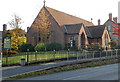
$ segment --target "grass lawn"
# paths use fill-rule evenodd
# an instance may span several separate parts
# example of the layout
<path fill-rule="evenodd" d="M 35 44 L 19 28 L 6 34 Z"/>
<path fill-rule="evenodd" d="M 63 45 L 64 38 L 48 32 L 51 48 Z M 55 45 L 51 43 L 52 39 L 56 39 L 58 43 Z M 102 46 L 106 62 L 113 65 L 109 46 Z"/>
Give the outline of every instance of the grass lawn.
<path fill-rule="evenodd" d="M 86 56 L 88 57 L 86 58 L 92 58 L 94 53 L 94 57 L 99 56 L 97 57 L 102 56 L 106 56 L 106 52 L 104 51 L 102 52 L 85 52 L 87 53 L 83 52 L 68 52 L 70 53 L 66 52 L 39 52 L 35 53 L 37 52 L 20 53 L 13 55 L 10 57 L 2 57 L 2 65 L 11 64 L 20 64 L 21 60 L 21 58 L 25 58 L 27 63 L 27 54 L 31 54 L 29 55 L 28 56 L 28 61 L 30 62 L 41 61 L 45 61 L 55 59 L 65 58 L 76 57 L 76 59 L 80 57 L 79 56 L 87 57 Z M 111 54 L 111 52 L 107 52 L 107 56 L 110 56 Z M 113 53 L 112 51 L 112 55 L 115 55 L 116 54 L 115 50 Z"/>
<path fill-rule="evenodd" d="M 70 54 L 66 53 L 65 54 L 61 53 L 56 53 L 58 54 L 50 53 L 52 54 L 48 53 L 50 54 L 42 53 L 44 54 L 38 54 L 34 55 L 36 54 L 28 55 L 28 60 L 29 62 L 40 61 L 44 61 L 54 59 L 66 58 L 69 57 L 67 58 L 72 57 L 76 57 L 82 55 L 84 55 L 84 53 L 74 54 L 76 53 L 68 53 Z M 2 59 L 2 63 L 3 65 L 8 64 L 16 64 L 21 62 L 21 58 L 25 58 L 27 63 L 27 55 L 14 55 L 16 56 L 7 57 L 3 57 Z M 7 63 L 6 64 L 6 62 L 7 62 Z"/>

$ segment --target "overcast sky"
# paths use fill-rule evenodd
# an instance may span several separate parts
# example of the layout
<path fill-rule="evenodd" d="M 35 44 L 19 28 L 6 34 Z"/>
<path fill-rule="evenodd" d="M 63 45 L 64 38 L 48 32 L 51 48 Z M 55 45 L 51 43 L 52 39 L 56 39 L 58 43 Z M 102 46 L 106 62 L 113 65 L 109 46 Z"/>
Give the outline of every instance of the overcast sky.
<path fill-rule="evenodd" d="M 108 18 L 108 14 L 111 13 L 113 14 L 113 17 L 118 17 L 118 3 L 120 0 L 46 0 L 46 6 L 50 7 L 69 14 L 85 19 L 89 21 L 91 21 L 91 18 L 93 18 L 93 22 L 96 26 L 97 22 L 98 21 L 96 20 L 101 19 L 101 24 L 103 24 Z M 22 29 L 26 29 L 29 25 L 30 27 L 32 23 L 35 18 L 40 10 L 43 6 L 43 0 L 0 0 L 0 11 L 1 9 L 0 16 L 0 30 L 2 30 L 2 26 L 3 24 L 7 24 L 8 25 L 8 21 L 12 20 L 11 19 L 11 15 L 15 13 L 21 17 L 24 23 L 22 25 Z M 8 29 L 10 29 L 9 26 L 8 27 Z"/>

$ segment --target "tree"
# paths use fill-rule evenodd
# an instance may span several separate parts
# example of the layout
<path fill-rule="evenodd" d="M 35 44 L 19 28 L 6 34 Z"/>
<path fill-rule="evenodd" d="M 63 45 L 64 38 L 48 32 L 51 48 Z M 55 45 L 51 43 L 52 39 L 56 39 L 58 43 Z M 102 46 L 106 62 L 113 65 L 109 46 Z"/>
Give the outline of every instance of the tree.
<path fill-rule="evenodd" d="M 21 28 L 22 20 L 18 15 L 14 14 L 13 16 L 12 14 L 12 20 L 8 22 L 11 28 Z"/>
<path fill-rule="evenodd" d="M 45 12 L 44 8 L 39 15 L 38 13 L 38 15 L 35 21 L 34 22 L 33 27 L 36 27 L 38 29 L 36 33 L 37 33 L 37 35 L 39 38 L 39 42 L 44 43 L 45 43 L 49 42 L 50 38 L 51 32 L 49 28 L 51 24 L 49 21 L 49 17 L 50 15 L 46 13 L 48 12 Z"/>
<path fill-rule="evenodd" d="M 9 22 L 10 27 L 14 28 L 11 30 L 9 30 L 9 32 L 11 35 L 11 48 L 15 50 L 19 50 L 17 49 L 24 43 L 26 43 L 26 39 L 25 34 L 26 34 L 25 30 L 22 30 L 21 27 L 21 22 L 22 24 L 21 19 L 19 16 L 15 15 L 13 15 L 13 19 Z"/>

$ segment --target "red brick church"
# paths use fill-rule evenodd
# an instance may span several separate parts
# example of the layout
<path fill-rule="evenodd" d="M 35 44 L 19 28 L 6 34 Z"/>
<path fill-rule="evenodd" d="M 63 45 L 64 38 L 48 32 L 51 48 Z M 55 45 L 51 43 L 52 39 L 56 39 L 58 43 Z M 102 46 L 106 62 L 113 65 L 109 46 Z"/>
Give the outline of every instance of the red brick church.
<path fill-rule="evenodd" d="M 78 48 L 76 49 L 87 48 L 88 44 L 96 43 L 100 43 L 100 45 L 104 48 L 108 47 L 109 48 L 111 47 L 108 44 L 111 40 L 109 33 L 106 26 L 104 25 L 100 25 L 100 24 L 96 26 L 91 22 L 83 19 L 81 18 L 76 17 L 65 13 L 48 7 L 43 6 L 43 7 L 40 11 L 30 27 L 27 30 L 27 43 L 30 43 L 35 46 L 37 44 L 41 42 L 40 37 L 38 34 L 39 31 L 38 30 L 43 27 L 41 19 L 45 17 L 43 16 L 48 16 L 46 20 L 50 23 L 49 27 L 48 27 L 51 33 L 51 39 L 47 42 L 46 43 L 56 42 L 61 44 L 63 49 L 64 48 L 67 46 L 72 47 L 76 46 Z M 97 22 L 100 23 L 100 20 Z M 43 13 L 44 11 L 44 15 Z"/>

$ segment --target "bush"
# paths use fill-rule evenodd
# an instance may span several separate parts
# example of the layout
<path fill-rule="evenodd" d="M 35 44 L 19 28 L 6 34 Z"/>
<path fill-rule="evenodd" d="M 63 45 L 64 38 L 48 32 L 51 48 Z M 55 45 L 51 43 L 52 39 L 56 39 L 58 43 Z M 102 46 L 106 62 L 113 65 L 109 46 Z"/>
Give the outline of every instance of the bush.
<path fill-rule="evenodd" d="M 46 51 L 47 44 L 41 43 L 40 43 L 36 45 L 34 49 L 36 50 L 34 51 Z"/>
<path fill-rule="evenodd" d="M 29 49 L 29 51 L 34 51 L 34 46 L 31 44 L 29 44 L 25 43 L 27 44 L 22 44 L 20 47 L 20 51 L 23 52 L 27 52 L 27 49 Z"/>
<path fill-rule="evenodd" d="M 91 51 L 98 50 L 100 51 L 103 50 L 101 44 L 99 43 L 93 43 L 86 45 L 88 46 L 87 50 Z"/>
<path fill-rule="evenodd" d="M 48 44 L 47 46 L 47 50 L 50 51 L 56 50 L 57 51 L 62 49 L 62 48 L 61 44 L 55 42 L 55 43 Z"/>
<path fill-rule="evenodd" d="M 8 53 L 9 54 L 15 54 L 19 52 L 13 50 L 9 50 Z"/>
<path fill-rule="evenodd" d="M 112 49 L 116 48 L 117 44 L 115 41 L 113 41 L 109 42 L 109 43 Z"/>

